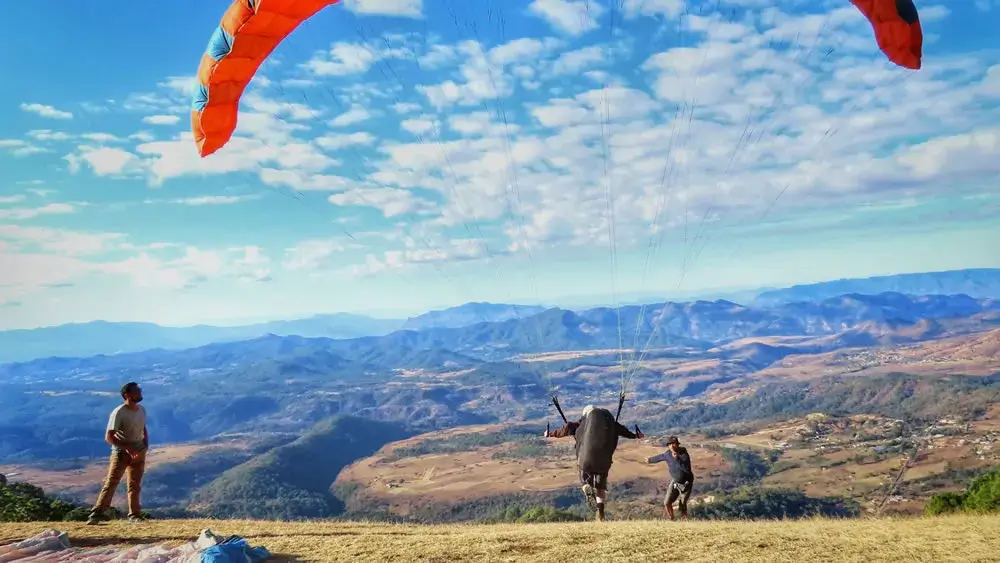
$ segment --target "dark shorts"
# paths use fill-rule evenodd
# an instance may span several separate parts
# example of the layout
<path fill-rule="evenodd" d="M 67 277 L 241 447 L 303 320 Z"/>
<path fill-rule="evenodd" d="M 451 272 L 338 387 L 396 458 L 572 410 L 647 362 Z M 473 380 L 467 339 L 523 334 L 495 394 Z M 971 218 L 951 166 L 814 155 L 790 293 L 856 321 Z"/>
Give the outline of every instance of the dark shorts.
<path fill-rule="evenodd" d="M 679 499 L 679 506 L 685 509 L 693 488 L 693 480 L 682 483 L 671 480 L 668 491 L 664 503 L 666 505 L 671 505 Z"/>
<path fill-rule="evenodd" d="M 580 476 L 581 483 L 585 484 L 589 484 L 596 489 L 601 490 L 607 490 L 607 482 L 608 474 L 595 474 L 581 471 Z"/>

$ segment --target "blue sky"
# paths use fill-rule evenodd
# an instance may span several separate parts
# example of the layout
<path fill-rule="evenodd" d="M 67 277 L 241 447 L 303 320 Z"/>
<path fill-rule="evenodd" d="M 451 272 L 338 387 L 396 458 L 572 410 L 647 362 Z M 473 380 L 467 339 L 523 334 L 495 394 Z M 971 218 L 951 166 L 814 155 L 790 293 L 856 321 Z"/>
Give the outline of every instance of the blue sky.
<path fill-rule="evenodd" d="M 474 300 L 558 303 L 565 298 L 635 292 L 676 293 L 916 271 L 1000 266 L 1000 186 L 1000 53 L 991 37 L 1000 24 L 1000 1 L 918 2 L 925 36 L 923 68 L 916 72 L 894 66 L 879 52 L 867 20 L 847 1 L 675 0 L 482 0 L 353 0 L 330 6 L 302 25 L 272 54 L 242 98 L 239 124 L 230 145 L 202 160 L 190 134 L 189 108 L 194 72 L 227 1 L 143 3 L 109 0 L 99 3 L 70 2 L 56 11 L 23 1 L 0 6 L 4 82 L 0 102 L 0 330 L 98 319 L 150 321 L 173 325 L 301 316 L 336 311 L 408 314 Z"/>

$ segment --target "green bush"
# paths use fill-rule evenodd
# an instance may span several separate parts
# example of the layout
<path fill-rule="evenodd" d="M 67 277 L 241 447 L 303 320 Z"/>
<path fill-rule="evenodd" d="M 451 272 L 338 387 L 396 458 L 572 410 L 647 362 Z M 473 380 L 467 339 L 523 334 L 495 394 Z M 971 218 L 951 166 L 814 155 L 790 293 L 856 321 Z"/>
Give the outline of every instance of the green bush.
<path fill-rule="evenodd" d="M 969 511 L 976 512 L 995 512 L 1000 511 L 1000 469 L 996 469 L 975 479 L 970 485 L 964 500 L 964 508 Z"/>
<path fill-rule="evenodd" d="M 964 493 L 947 492 L 933 496 L 929 501 L 925 507 L 925 514 L 930 515 L 939 515 L 957 512 L 961 511 L 964 503 Z"/>
<path fill-rule="evenodd" d="M 698 505 L 691 509 L 691 518 L 714 520 L 747 519 L 787 519 L 806 518 L 815 516 L 834 517 L 857 517 L 860 513 L 860 506 L 853 500 L 835 497 L 812 498 L 799 491 L 789 489 L 746 487 L 731 494 L 722 496 L 711 503 Z"/>
<path fill-rule="evenodd" d="M 9 522 L 85 520 L 90 510 L 57 498 L 47 496 L 41 488 L 27 483 L 13 483 L 9 484 L 0 484 L 0 521 Z"/>
<path fill-rule="evenodd" d="M 925 514 L 936 515 L 957 512 L 968 512 L 983 513 L 1000 512 L 1000 467 L 983 474 L 973 480 L 965 491 L 961 493 L 947 492 L 933 496 L 925 507 Z"/>

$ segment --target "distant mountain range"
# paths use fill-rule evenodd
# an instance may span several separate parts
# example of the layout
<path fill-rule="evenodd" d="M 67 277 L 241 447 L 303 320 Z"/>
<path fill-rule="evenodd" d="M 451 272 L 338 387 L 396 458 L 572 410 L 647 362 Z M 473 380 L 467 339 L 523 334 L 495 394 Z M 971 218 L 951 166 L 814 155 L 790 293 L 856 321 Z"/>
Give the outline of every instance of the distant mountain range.
<path fill-rule="evenodd" d="M 989 298 L 1000 299 L 1000 269 L 967 269 L 949 271 L 903 274 L 853 279 L 844 279 L 760 292 L 753 303 L 764 306 L 800 301 L 818 301 L 849 293 L 872 294 L 892 292 L 914 295 L 942 295 L 963 294 L 977 298 Z"/>
<path fill-rule="evenodd" d="M 431 328 L 458 328 L 484 322 L 499 322 L 514 319 L 522 319 L 545 311 L 547 307 L 497 304 L 474 302 L 438 311 L 431 311 L 405 321 L 400 328 L 404 330 L 421 330 Z"/>
<path fill-rule="evenodd" d="M 383 319 L 345 313 L 317 315 L 309 318 L 229 327 L 209 326 L 165 327 L 150 323 L 122 323 L 99 321 L 26 330 L 0 331 L 0 362 L 17 362 L 48 357 L 83 357 L 101 354 L 120 354 L 160 348 L 177 350 L 217 343 L 249 340 L 267 335 L 315 337 L 347 340 L 366 337 L 390 336 L 397 341 L 418 345 L 452 337 L 451 333 L 432 332 L 426 335 L 392 334 L 401 331 L 420 331 L 474 327 L 481 324 L 514 322 L 500 327 L 481 327 L 460 337 L 472 348 L 474 342 L 483 347 L 546 351 L 603 345 L 617 346 L 617 323 L 614 338 L 587 333 L 596 322 L 593 315 L 607 315 L 611 309 L 605 307 L 576 312 L 538 306 L 483 303 L 468 303 L 457 307 L 429 312 L 407 319 Z M 915 295 L 945 295 L 964 294 L 974 298 L 1000 298 L 1000 269 L 973 269 L 843 280 L 764 291 L 745 302 L 759 309 L 799 302 L 815 303 L 846 294 L 879 294 L 887 292 Z M 689 333 L 671 332 L 667 341 L 676 344 L 679 338 L 714 341 L 720 336 L 720 326 L 682 320 L 695 309 L 678 310 L 675 303 L 669 307 L 669 326 L 677 328 L 688 322 L 694 322 Z M 648 335 L 650 321 L 637 319 L 640 306 L 622 306 L 624 334 L 633 335 L 638 325 Z M 740 308 L 733 301 L 697 301 L 691 306 L 700 311 L 708 307 L 705 303 L 723 303 L 722 308 Z M 742 318 L 728 330 L 738 332 L 749 320 Z M 544 343 L 528 344 L 531 338 L 537 339 L 541 331 L 548 335 Z M 544 313 L 548 315 L 524 325 L 518 322 Z M 741 315 L 761 314 L 747 309 Z"/>
<path fill-rule="evenodd" d="M 0 379 L 14 382 L 49 372 L 62 374 L 89 373 L 95 369 L 110 370 L 125 376 L 133 369 L 141 372 L 166 367 L 179 376 L 198 377 L 198 371 L 219 371 L 231 366 L 270 364 L 282 376 L 317 374 L 365 373 L 398 369 L 459 369 L 486 362 L 511 361 L 522 355 L 562 351 L 608 350 L 621 346 L 634 349 L 667 347 L 709 350 L 720 345 L 752 337 L 808 337 L 831 336 L 852 339 L 860 346 L 871 346 L 890 333 L 913 334 L 915 339 L 984 330 L 1000 325 L 1000 300 L 976 299 L 962 295 L 909 296 L 894 292 L 875 295 L 849 294 L 815 303 L 802 302 L 766 307 L 748 307 L 724 300 L 658 304 L 596 309 L 580 312 L 552 308 L 529 317 L 495 322 L 482 322 L 462 327 L 396 331 L 384 335 L 345 339 L 270 334 L 247 340 L 206 345 L 182 350 L 155 349 L 115 355 L 73 358 L 57 357 L 0 365 Z M 619 315 L 623 337 L 619 343 Z"/>
<path fill-rule="evenodd" d="M 1000 301 L 959 295 L 915 296 L 886 292 L 878 295 L 849 294 L 821 301 L 750 307 L 723 300 L 593 309 L 579 312 L 553 308 L 534 315 L 466 326 L 394 331 L 383 335 L 338 339 L 268 334 L 244 341 L 215 343 L 183 350 L 156 349 L 114 355 L 79 358 L 54 357 L 0 365 L 0 460 L 106 455 L 101 428 L 109 410 L 117 403 L 115 390 L 125 381 L 140 381 L 147 393 L 151 434 L 160 442 L 200 441 L 225 432 L 300 432 L 304 425 L 342 414 L 430 429 L 545 416 L 554 385 L 575 403 L 613 400 L 620 387 L 616 348 L 647 349 L 646 363 L 636 367 L 632 396 L 638 401 L 694 397 L 710 388 L 749 377 L 790 355 L 818 354 L 848 347 L 881 346 L 983 332 L 1000 327 Z"/>
<path fill-rule="evenodd" d="M 179 350 L 215 343 L 249 340 L 269 334 L 340 339 L 384 335 L 400 329 L 415 330 L 442 327 L 454 328 L 482 322 L 489 322 L 529 316 L 545 309 L 541 307 L 483 303 L 469 303 L 458 307 L 430 312 L 407 319 L 382 319 L 346 313 L 316 315 L 305 319 L 275 321 L 248 325 L 227 327 L 201 325 L 186 327 L 165 327 L 151 323 L 92 321 L 26 330 L 0 331 L 0 363 L 24 361 L 47 357 L 84 357 L 102 354 L 119 354 L 160 348 Z"/>

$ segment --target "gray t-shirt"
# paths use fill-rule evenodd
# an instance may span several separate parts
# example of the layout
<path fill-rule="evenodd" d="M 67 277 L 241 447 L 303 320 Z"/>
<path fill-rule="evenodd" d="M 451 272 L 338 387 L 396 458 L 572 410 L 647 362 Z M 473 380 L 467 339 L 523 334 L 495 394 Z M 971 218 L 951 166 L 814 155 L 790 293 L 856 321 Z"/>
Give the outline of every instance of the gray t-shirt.
<path fill-rule="evenodd" d="M 115 431 L 116 436 L 137 451 L 144 451 L 144 431 L 146 424 L 146 411 L 142 405 L 137 405 L 138 409 L 134 411 L 129 409 L 123 404 L 114 409 L 110 415 L 107 427 L 108 431 Z M 113 451 L 121 450 L 116 446 L 112 446 Z"/>

